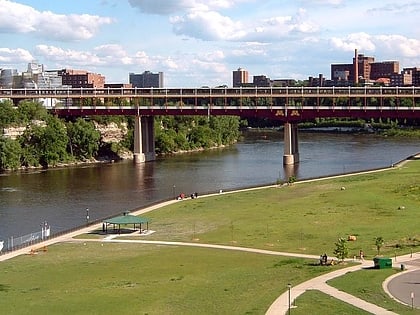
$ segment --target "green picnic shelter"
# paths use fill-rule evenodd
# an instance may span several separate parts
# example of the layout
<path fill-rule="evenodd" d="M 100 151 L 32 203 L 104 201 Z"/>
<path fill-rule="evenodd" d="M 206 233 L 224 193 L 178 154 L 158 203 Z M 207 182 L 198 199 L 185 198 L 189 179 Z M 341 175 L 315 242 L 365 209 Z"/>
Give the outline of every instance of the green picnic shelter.
<path fill-rule="evenodd" d="M 118 230 L 119 235 L 121 232 L 121 226 L 129 225 L 133 225 L 133 230 L 139 229 L 141 234 L 142 228 L 142 224 L 146 224 L 146 230 L 150 229 L 149 228 L 149 220 L 146 218 L 141 217 L 128 214 L 130 213 L 128 212 L 124 212 L 124 214 L 119 216 L 104 220 L 103 223 L 103 232 L 104 232 L 108 233 L 108 228 L 111 224 L 112 225 L 114 231 Z"/>

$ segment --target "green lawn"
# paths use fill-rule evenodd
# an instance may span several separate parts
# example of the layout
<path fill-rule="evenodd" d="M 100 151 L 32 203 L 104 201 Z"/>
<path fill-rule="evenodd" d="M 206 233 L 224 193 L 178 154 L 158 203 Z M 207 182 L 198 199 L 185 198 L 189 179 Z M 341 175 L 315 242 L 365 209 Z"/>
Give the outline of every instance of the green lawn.
<path fill-rule="evenodd" d="M 59 244 L 49 247 L 47 252 L 41 252 L 36 255 L 25 255 L 1 263 L 0 286 L 0 309 L 2 314 L 263 314 L 272 302 L 285 290 L 288 282 L 299 283 L 307 279 L 337 268 L 314 266 L 312 262 L 307 260 L 215 249 L 114 243 L 85 242 Z"/>
<path fill-rule="evenodd" d="M 338 278 L 330 280 L 328 284 L 341 290 L 389 310 L 402 315 L 407 314 L 420 314 L 420 310 L 413 310 L 409 307 L 399 303 L 389 298 L 382 288 L 382 283 L 386 278 L 400 271 L 396 269 L 368 269 L 349 273 Z"/>
<path fill-rule="evenodd" d="M 32 256 L 22 256 L 1 263 L 0 280 L 0 311 L 7 314 L 263 314 L 277 296 L 286 291 L 286 283 L 296 284 L 337 267 L 314 266 L 314 260 L 294 259 L 223 250 L 152 245 L 100 243 L 91 235 L 92 240 L 50 246 L 47 252 Z M 380 253 L 391 256 L 418 250 L 418 219 L 420 208 L 420 160 L 415 160 L 402 167 L 383 172 L 307 183 L 298 183 L 288 186 L 181 201 L 143 215 L 152 220 L 150 226 L 156 233 L 140 239 L 182 241 L 233 245 L 319 255 L 324 252 L 331 256 L 337 238 L 356 234 L 357 240 L 349 243 L 351 257 L 363 249 L 368 260 L 376 254 L 374 238 L 380 235 L 386 242 Z M 303 294 L 301 309 L 311 309 L 311 304 L 316 302 L 323 309 L 322 314 L 340 313 L 351 314 L 363 314 L 349 306 L 322 294 L 312 293 Z M 345 289 L 352 288 L 354 281 L 377 294 L 381 292 L 381 278 L 372 277 L 362 281 L 345 278 Z"/>
<path fill-rule="evenodd" d="M 350 251 L 349 256 L 357 255 L 362 248 L 366 258 L 373 258 L 377 253 L 374 238 L 380 236 L 386 241 L 380 254 L 391 255 L 407 253 L 412 249 L 417 251 L 420 239 L 420 233 L 418 229 L 418 217 L 420 213 L 420 186 L 418 176 L 420 172 L 420 161 L 413 161 L 400 168 L 396 168 L 389 171 L 315 182 L 295 184 L 291 186 L 230 194 L 223 194 L 215 197 L 187 200 L 144 215 L 153 220 L 149 227 L 157 232 L 147 239 L 159 240 L 195 241 L 204 243 L 235 244 L 239 246 L 254 247 L 300 253 L 321 254 L 325 252 L 331 256 L 338 237 L 357 236 L 357 241 L 348 243 Z"/>
<path fill-rule="evenodd" d="M 366 315 L 371 313 L 362 310 L 344 302 L 327 295 L 322 292 L 315 290 L 308 290 L 298 298 L 295 302 L 296 307 L 292 307 L 291 312 L 294 315 L 322 314 L 323 315 L 337 314 L 354 315 Z"/>

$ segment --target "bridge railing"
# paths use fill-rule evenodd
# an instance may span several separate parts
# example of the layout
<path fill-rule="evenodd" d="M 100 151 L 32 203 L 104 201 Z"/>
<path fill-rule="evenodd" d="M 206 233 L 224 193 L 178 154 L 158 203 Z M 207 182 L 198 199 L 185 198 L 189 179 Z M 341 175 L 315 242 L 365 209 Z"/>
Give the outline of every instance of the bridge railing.
<path fill-rule="evenodd" d="M 230 88 L 73 88 L 70 87 L 66 88 L 16 89 L 0 88 L 0 98 L 63 98 L 86 97 L 106 98 L 119 97 L 156 98 L 179 97 L 191 98 L 242 97 L 345 97 L 420 97 L 420 87 L 252 87 Z"/>

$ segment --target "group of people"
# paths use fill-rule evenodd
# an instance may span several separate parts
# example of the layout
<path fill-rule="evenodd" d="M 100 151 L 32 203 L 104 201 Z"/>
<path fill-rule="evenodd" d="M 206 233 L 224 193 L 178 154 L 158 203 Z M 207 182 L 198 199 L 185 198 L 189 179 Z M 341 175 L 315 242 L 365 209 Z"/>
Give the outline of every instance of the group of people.
<path fill-rule="evenodd" d="M 199 193 L 195 192 L 191 194 L 190 197 L 191 199 L 195 199 L 198 198 L 198 194 Z M 182 193 L 177 196 L 177 200 L 182 200 L 186 197 L 184 193 Z"/>

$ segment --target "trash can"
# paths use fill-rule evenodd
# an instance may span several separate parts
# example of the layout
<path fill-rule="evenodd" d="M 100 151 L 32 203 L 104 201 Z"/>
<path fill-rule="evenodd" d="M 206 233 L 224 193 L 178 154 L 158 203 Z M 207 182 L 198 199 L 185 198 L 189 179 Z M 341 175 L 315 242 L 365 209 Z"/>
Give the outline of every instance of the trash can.
<path fill-rule="evenodd" d="M 405 266 L 406 265 L 402 264 L 401 264 L 400 268 L 401 266 L 401 271 L 404 271 L 405 270 Z"/>
<path fill-rule="evenodd" d="M 377 270 L 378 269 L 392 268 L 392 260 L 389 258 L 381 257 L 377 257 L 375 258 L 374 259 L 374 266 Z"/>

